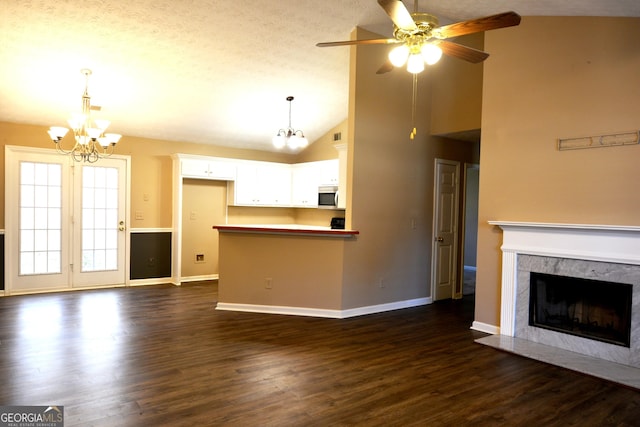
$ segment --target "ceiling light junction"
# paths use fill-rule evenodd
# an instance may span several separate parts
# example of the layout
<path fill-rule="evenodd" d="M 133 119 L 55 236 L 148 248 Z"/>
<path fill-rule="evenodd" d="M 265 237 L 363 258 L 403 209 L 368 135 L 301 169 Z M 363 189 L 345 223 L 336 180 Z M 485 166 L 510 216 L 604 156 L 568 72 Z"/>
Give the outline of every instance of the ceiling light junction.
<path fill-rule="evenodd" d="M 71 156 L 75 161 L 93 163 L 99 159 L 110 156 L 113 152 L 115 146 L 120 139 L 122 135 L 105 132 L 110 123 L 108 120 L 92 118 L 91 111 L 99 111 L 101 107 L 91 106 L 90 97 L 88 93 L 88 81 L 92 71 L 88 69 L 82 69 L 81 72 L 85 77 L 85 88 L 82 98 L 82 108 L 81 113 L 73 113 L 68 122 L 75 136 L 75 145 L 69 149 L 63 149 L 61 141 L 69 130 L 64 127 L 54 126 L 50 128 L 48 132 L 50 137 L 54 143 L 57 151 L 63 154 Z"/>
<path fill-rule="evenodd" d="M 411 14 L 417 29 L 409 30 L 394 26 L 394 37 L 403 44 L 391 50 L 388 57 L 391 63 L 397 67 L 402 67 L 406 63 L 408 72 L 415 74 L 422 72 L 424 69 L 424 64 L 432 65 L 438 62 L 442 55 L 442 51 L 438 44 L 437 35 L 433 30 L 438 27 L 439 23 L 438 19 L 433 15 L 426 13 L 415 12 Z"/>
<path fill-rule="evenodd" d="M 285 99 L 289 102 L 289 124 L 287 128 L 279 130 L 276 136 L 273 137 L 273 144 L 277 149 L 281 149 L 285 147 L 295 150 L 303 148 L 307 146 L 308 142 L 302 130 L 294 130 L 291 125 L 291 103 L 294 99 L 294 96 L 289 96 Z"/>

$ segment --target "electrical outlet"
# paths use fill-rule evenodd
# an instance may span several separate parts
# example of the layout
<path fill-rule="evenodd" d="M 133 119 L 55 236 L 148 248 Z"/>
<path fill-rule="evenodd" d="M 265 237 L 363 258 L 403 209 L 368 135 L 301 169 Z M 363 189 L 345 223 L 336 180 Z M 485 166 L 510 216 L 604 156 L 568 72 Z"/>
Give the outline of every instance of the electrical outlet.
<path fill-rule="evenodd" d="M 265 278 L 265 289 L 272 289 L 272 278 Z"/>
<path fill-rule="evenodd" d="M 384 278 L 380 278 L 378 282 L 379 286 L 380 289 L 385 288 L 385 285 Z"/>

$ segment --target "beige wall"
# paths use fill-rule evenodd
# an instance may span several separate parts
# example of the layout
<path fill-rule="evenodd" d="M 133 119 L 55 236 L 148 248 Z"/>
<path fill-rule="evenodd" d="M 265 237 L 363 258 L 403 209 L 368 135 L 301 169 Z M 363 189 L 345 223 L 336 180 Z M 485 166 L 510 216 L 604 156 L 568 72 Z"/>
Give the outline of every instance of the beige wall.
<path fill-rule="evenodd" d="M 485 49 L 492 54 L 484 66 L 479 218 L 478 260 L 475 321 L 499 326 L 501 254 L 500 249 L 502 237 L 500 230 L 487 224 L 487 220 L 528 221 L 570 223 L 640 225 L 640 198 L 638 194 L 640 145 L 558 152 L 556 148 L 557 139 L 639 130 L 640 104 L 640 19 L 547 17 L 525 17 L 519 27 L 491 31 L 485 35 Z"/>
<path fill-rule="evenodd" d="M 481 123 L 483 65 L 470 63 L 459 59 L 444 55 L 438 65 L 432 68 L 435 83 L 432 88 L 431 125 L 431 133 L 435 135 L 443 135 L 480 129 Z M 481 50 L 484 50 L 484 32 L 457 38 L 455 42 Z"/>
<path fill-rule="evenodd" d="M 368 45 L 351 49 L 351 62 L 348 159 L 349 165 L 347 227 L 361 231 L 356 241 L 345 245 L 342 305 L 344 309 L 426 297 L 430 295 L 434 161 L 436 157 L 448 159 L 471 159 L 474 155 L 472 144 L 429 136 L 429 123 L 433 78 L 429 68 L 419 76 L 417 111 L 419 119 L 416 140 L 410 140 L 412 75 L 403 70 L 397 70 L 381 75 L 376 74 L 390 47 Z M 357 28 L 355 35 L 359 38 L 375 38 L 375 34 Z M 416 229 L 411 228 L 412 218 L 416 224 Z M 383 289 L 378 285 L 381 278 L 384 283 Z"/>
<path fill-rule="evenodd" d="M 183 190 L 182 247 L 182 276 L 188 277 L 218 274 L 218 232 L 212 229 L 212 225 L 226 223 L 226 205 L 227 183 L 223 181 L 214 181 L 194 179 L 183 179 Z M 204 262 L 199 262 L 195 259 L 197 254 L 204 255 Z"/>
<path fill-rule="evenodd" d="M 328 160 L 338 158 L 338 151 L 334 148 L 334 144 L 339 144 L 348 141 L 348 121 L 344 120 L 317 140 L 306 149 L 299 153 L 295 158 L 295 162 L 298 163 L 321 160 Z M 341 133 L 341 141 L 334 141 L 333 137 L 335 133 Z"/>

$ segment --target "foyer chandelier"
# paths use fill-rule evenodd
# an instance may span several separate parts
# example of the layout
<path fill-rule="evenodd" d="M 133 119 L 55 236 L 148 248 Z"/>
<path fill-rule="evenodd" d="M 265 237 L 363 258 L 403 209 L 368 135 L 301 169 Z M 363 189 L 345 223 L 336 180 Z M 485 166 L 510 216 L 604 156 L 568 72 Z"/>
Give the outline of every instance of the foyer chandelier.
<path fill-rule="evenodd" d="M 276 136 L 273 137 L 273 144 L 275 148 L 280 149 L 287 147 L 294 150 L 303 148 L 308 145 L 308 141 L 301 130 L 294 130 L 291 125 L 291 103 L 294 99 L 294 96 L 289 96 L 285 99 L 289 102 L 289 123 L 288 128 L 279 130 Z"/>
<path fill-rule="evenodd" d="M 93 163 L 99 159 L 110 156 L 114 151 L 114 147 L 120 139 L 122 135 L 111 133 L 105 133 L 110 123 L 108 120 L 92 118 L 92 111 L 100 111 L 101 107 L 97 106 L 91 106 L 90 97 L 88 93 L 88 83 L 89 77 L 93 72 L 89 69 L 82 69 L 81 72 L 85 77 L 85 88 L 82 97 L 82 108 L 81 113 L 73 113 L 68 122 L 73 132 L 75 140 L 75 144 L 71 148 L 67 149 L 62 147 L 62 140 L 67 133 L 69 129 L 57 126 L 50 127 L 48 132 L 51 139 L 54 143 L 57 151 L 62 154 L 70 155 L 75 161 Z"/>

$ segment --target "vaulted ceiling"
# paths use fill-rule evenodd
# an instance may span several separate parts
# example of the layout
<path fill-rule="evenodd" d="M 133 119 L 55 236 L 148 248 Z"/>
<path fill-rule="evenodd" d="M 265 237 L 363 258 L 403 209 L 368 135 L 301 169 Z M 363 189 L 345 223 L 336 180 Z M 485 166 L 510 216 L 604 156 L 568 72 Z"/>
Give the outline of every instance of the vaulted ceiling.
<path fill-rule="evenodd" d="M 311 142 L 347 118 L 349 47 L 317 48 L 317 42 L 349 39 L 350 33 L 356 25 L 390 37 L 392 28 L 389 18 L 375 0 L 82 0 L 1 0 L 0 18 L 0 121 L 45 125 L 65 125 L 70 112 L 79 110 L 84 83 L 81 68 L 92 68 L 89 90 L 93 104 L 102 106 L 102 115 L 112 121 L 111 131 L 133 136 L 271 150 L 271 139 L 277 130 L 288 125 L 288 95 L 295 96 L 292 106 L 292 126 L 303 131 Z M 443 24 L 490 15 L 511 10 L 523 16 L 640 16 L 640 2 L 636 0 L 420 0 L 418 9 L 438 16 Z M 405 0 L 406 8 L 413 12 L 414 1 Z"/>

